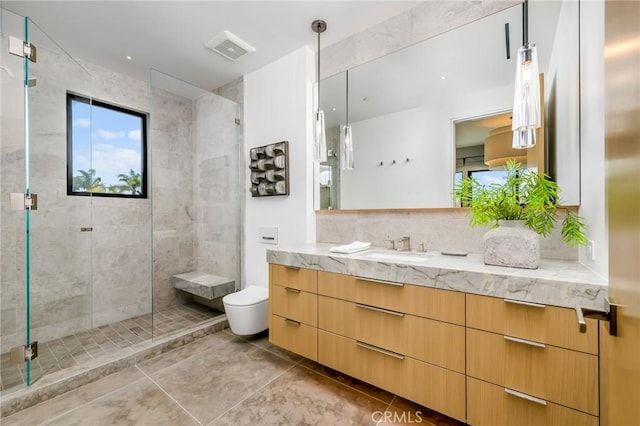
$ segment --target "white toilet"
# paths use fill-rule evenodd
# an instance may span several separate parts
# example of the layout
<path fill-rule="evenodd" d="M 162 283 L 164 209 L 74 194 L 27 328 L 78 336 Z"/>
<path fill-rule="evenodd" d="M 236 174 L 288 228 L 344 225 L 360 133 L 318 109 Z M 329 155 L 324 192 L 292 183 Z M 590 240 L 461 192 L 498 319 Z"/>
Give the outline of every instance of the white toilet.
<path fill-rule="evenodd" d="M 252 285 L 240 291 L 226 295 L 222 299 L 229 324 L 232 332 L 237 335 L 252 335 L 268 329 L 268 289 Z"/>

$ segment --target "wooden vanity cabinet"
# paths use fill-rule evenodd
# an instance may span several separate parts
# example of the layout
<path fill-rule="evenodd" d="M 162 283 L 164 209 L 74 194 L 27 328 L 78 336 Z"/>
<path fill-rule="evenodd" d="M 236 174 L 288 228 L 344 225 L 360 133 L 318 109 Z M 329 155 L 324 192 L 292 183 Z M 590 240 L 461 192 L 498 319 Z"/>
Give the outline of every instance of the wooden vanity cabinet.
<path fill-rule="evenodd" d="M 465 421 L 465 361 L 464 294 L 456 292 L 332 273 L 318 272 L 318 362 L 459 420 Z"/>
<path fill-rule="evenodd" d="M 467 423 L 474 426 L 504 424 L 597 425 L 599 412 L 598 389 L 598 360 L 597 321 L 589 320 L 586 334 L 579 333 L 574 311 L 570 309 L 476 295 L 467 294 L 467 330 L 466 335 L 467 371 Z"/>
<path fill-rule="evenodd" d="M 270 286 L 269 321 L 270 332 L 268 337 L 271 343 L 315 361 L 318 361 L 318 343 L 317 324 L 318 316 L 317 283 L 317 271 L 271 264 L 269 266 Z"/>
<path fill-rule="evenodd" d="M 574 310 L 531 303 L 313 270 L 286 267 L 272 264 L 270 268 L 270 341 L 274 344 L 473 426 L 518 425 L 598 426 L 599 420 L 598 377 L 598 323 L 588 318 L 587 333 L 579 334 Z"/>

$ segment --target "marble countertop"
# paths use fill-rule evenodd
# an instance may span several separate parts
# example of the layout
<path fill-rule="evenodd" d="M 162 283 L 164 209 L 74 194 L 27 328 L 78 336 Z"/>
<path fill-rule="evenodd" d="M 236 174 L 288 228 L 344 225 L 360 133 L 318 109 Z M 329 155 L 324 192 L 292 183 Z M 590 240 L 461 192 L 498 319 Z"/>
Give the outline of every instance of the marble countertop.
<path fill-rule="evenodd" d="M 573 308 L 578 305 L 602 309 L 608 293 L 607 281 L 578 262 L 542 259 L 538 269 L 533 270 L 485 265 L 481 254 L 470 254 L 466 256 L 447 256 L 435 251 L 425 253 L 397 251 L 374 247 L 365 251 L 348 255 L 329 252 L 333 244 L 318 243 L 294 247 L 267 250 L 267 262 L 277 264 L 410 284 L 550 305 Z"/>

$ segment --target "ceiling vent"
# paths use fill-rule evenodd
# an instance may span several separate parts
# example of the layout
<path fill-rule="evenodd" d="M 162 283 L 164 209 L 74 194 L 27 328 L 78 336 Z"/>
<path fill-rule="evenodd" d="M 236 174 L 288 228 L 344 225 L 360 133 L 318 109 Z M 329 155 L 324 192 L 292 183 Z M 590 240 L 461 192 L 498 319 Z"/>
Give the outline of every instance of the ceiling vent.
<path fill-rule="evenodd" d="M 250 52 L 254 52 L 256 49 L 233 34 L 228 31 L 223 31 L 223 32 L 206 43 L 205 46 L 210 49 L 228 59 L 235 62 L 239 58 Z"/>

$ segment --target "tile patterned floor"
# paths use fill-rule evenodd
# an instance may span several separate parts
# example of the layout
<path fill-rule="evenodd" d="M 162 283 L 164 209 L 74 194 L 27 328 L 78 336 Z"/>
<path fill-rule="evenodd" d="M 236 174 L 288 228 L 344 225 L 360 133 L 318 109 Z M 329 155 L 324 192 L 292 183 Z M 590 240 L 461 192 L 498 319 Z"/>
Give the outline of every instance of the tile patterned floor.
<path fill-rule="evenodd" d="M 67 425 L 106 425 L 117 424 L 146 425 L 327 425 L 419 424 L 435 426 L 461 426 L 459 422 L 419 406 L 376 388 L 270 345 L 266 333 L 251 339 L 239 338 L 226 330 L 199 339 L 191 343 L 89 384 L 3 419 L 2 424 L 7 426 L 28 424 Z"/>
<path fill-rule="evenodd" d="M 38 342 L 38 356 L 32 363 L 32 377 L 38 378 L 51 373 L 105 356 L 138 343 L 154 338 L 161 338 L 186 329 L 222 314 L 220 311 L 197 304 L 189 304 L 172 307 L 155 313 L 153 320 L 153 335 L 152 331 L 152 315 L 148 314 L 132 318 L 47 342 Z M 0 390 L 7 390 L 23 384 L 25 375 L 24 365 L 14 366 L 9 366 L 9 353 L 3 353 L 0 357 Z"/>

